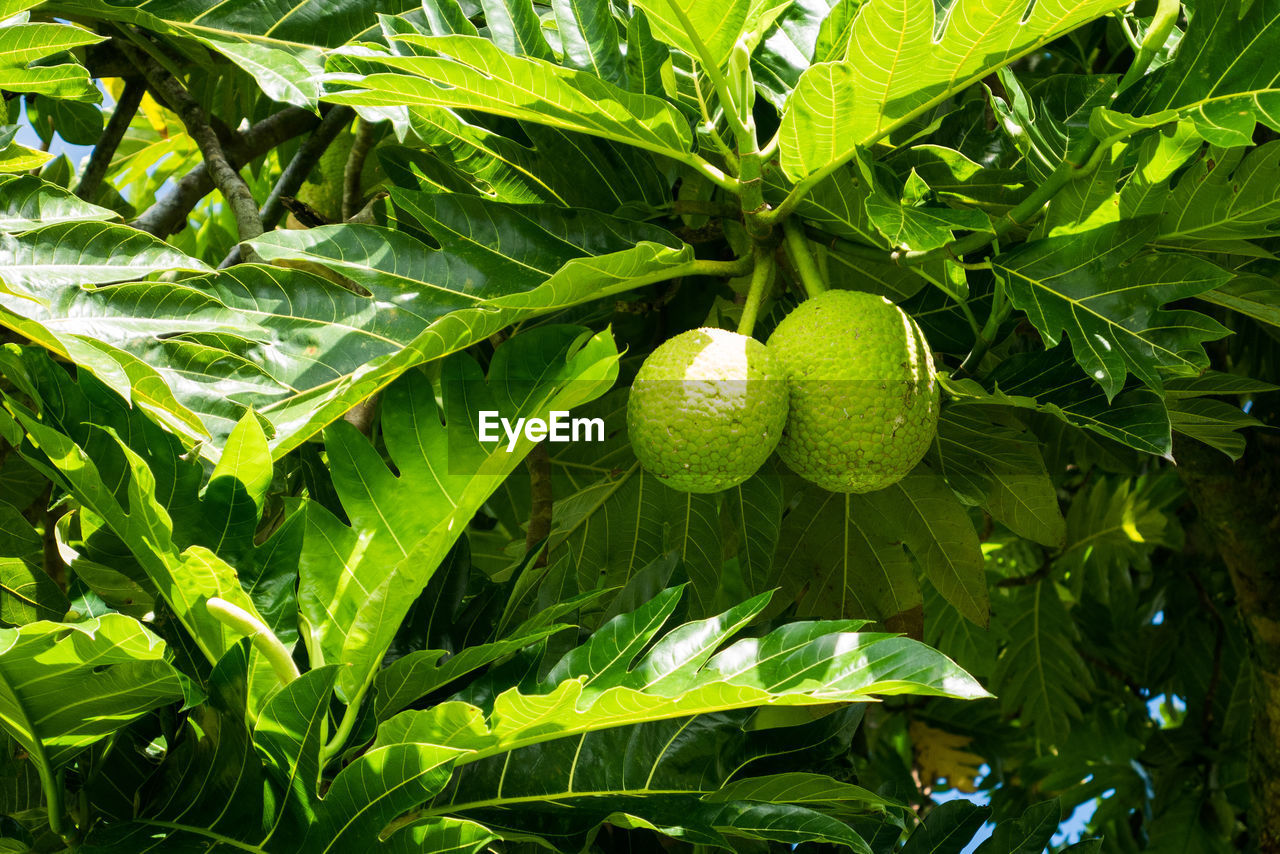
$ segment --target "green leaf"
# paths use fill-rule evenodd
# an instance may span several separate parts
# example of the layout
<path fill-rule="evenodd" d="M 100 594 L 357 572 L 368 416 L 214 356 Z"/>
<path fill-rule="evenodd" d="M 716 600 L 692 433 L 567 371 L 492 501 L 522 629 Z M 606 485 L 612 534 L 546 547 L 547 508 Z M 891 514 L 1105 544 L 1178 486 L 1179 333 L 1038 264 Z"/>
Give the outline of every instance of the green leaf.
<path fill-rule="evenodd" d="M 1092 579 L 1090 594 L 1099 601 L 1108 602 L 1112 578 L 1118 578 L 1126 587 L 1130 584 L 1129 571 L 1149 566 L 1149 553 L 1158 545 L 1179 549 L 1183 542 L 1181 529 L 1167 504 L 1178 496 L 1159 489 L 1159 482 L 1142 479 L 1132 482 L 1125 480 L 1100 480 L 1072 502 L 1067 518 L 1067 545 L 1055 560 L 1055 566 L 1071 574 L 1074 588 L 1081 590 Z"/>
<path fill-rule="evenodd" d="M 844 495 L 808 488 L 784 519 L 775 566 L 786 588 L 804 593 L 799 603 L 801 614 L 828 617 L 857 616 L 884 619 L 920 606 L 922 599 L 909 551 L 929 578 L 966 617 L 983 626 L 987 621 L 987 594 L 977 536 L 964 509 L 944 481 L 922 466 L 902 481 L 884 489 L 862 495 Z"/>
<path fill-rule="evenodd" d="M 923 586 L 924 640 L 954 661 L 968 672 L 979 677 L 988 677 L 994 668 L 996 651 L 994 634 L 988 629 L 980 627 L 966 618 L 953 606 L 926 580 Z"/>
<path fill-rule="evenodd" d="M 1201 343 L 1226 335 L 1227 329 L 1206 316 L 1193 311 L 1160 309 L 1165 303 L 1196 295 L 1225 284 L 1230 275 L 1207 261 L 1179 254 L 1140 252 L 1155 234 L 1155 224 L 1106 225 L 1090 232 L 1030 242 L 992 260 L 1014 306 L 1024 311 L 1050 347 L 1058 343 L 1064 330 L 1069 334 L 1075 359 L 1112 399 L 1120 391 L 1129 372 L 1149 387 L 1160 390 L 1162 370 L 1183 376 L 1197 373 L 1208 365 Z"/>
<path fill-rule="evenodd" d="M 1031 724 L 1037 736 L 1050 743 L 1060 743 L 1076 720 L 1082 717 L 1081 703 L 1088 700 L 1093 684 L 1091 673 L 1075 648 L 1078 633 L 1052 582 L 1045 581 L 1011 589 L 994 607 L 1005 635 L 1006 645 L 999 655 L 992 683 L 998 691 L 1005 714 L 1022 714 Z"/>
<path fill-rule="evenodd" d="M 0 88 L 7 91 L 37 93 L 53 97 L 97 102 L 101 96 L 91 84 L 86 69 L 75 61 L 58 64 L 35 64 L 40 61 L 82 46 L 99 43 L 106 38 L 81 27 L 58 23 L 12 23 L 0 28 Z"/>
<path fill-rule="evenodd" d="M 856 497 L 855 505 L 863 504 L 869 517 L 873 509 L 880 518 L 893 521 L 899 537 L 924 570 L 925 577 L 967 618 L 984 627 L 988 621 L 988 598 L 981 553 L 976 531 L 961 504 L 942 478 L 925 468 L 918 467 L 907 477 L 885 489 Z"/>
<path fill-rule="evenodd" d="M 346 422 L 326 430 L 326 445 L 335 486 L 352 526 L 345 525 L 316 502 L 308 503 L 299 597 L 311 661 L 347 664 L 338 682 L 338 695 L 349 702 L 365 679 L 371 679 L 410 605 L 476 512 L 533 445 L 523 436 L 510 452 L 504 442 L 481 442 L 479 412 L 492 409 L 513 422 L 518 418 L 548 418 L 552 410 L 568 410 L 603 393 L 616 377 L 617 352 L 607 332 L 590 338 L 577 327 L 547 327 L 517 336 L 496 351 L 486 380 L 473 360 L 458 355 L 446 363 L 442 380 L 444 426 L 438 411 L 435 392 L 424 376 L 411 374 L 388 390 L 382 404 L 381 428 L 396 474 L 389 471 L 370 442 Z"/>
<path fill-rule="evenodd" d="M 491 713 L 462 701 L 445 702 L 427 711 L 404 712 L 381 725 L 375 746 L 408 743 L 441 744 L 466 752 L 459 762 L 465 764 L 528 745 L 626 725 L 763 705 L 805 705 L 862 701 L 870 697 L 904 693 L 960 697 L 981 696 L 986 692 L 952 663 L 916 641 L 890 635 L 846 633 L 849 623 L 792 623 L 761 638 L 742 640 L 716 653 L 716 649 L 768 603 L 764 595 L 719 616 L 673 629 L 642 654 L 677 604 L 679 589 L 672 589 L 627 615 L 617 617 L 558 663 L 534 694 L 514 687 L 495 696 Z"/>
<path fill-rule="evenodd" d="M 867 167 L 864 174 L 875 189 L 866 201 L 867 213 L 870 221 L 895 249 L 929 250 L 939 248 L 952 240 L 956 230 L 977 231 L 991 231 L 990 219 L 980 210 L 954 208 L 927 203 L 932 190 L 913 169 L 901 190 L 891 193 L 882 180 L 873 180 L 873 167 Z"/>
<path fill-rule="evenodd" d="M 821 61 L 826 56 L 815 56 L 820 30 L 835 4 L 830 0 L 796 0 L 784 8 L 772 26 L 766 31 L 764 40 L 752 58 L 752 69 L 757 88 L 779 112 L 783 109 L 787 95 L 795 86 L 800 76 L 813 61 Z"/>
<path fill-rule="evenodd" d="M 9 232 L 26 231 L 44 225 L 67 221 L 116 219 L 118 215 L 113 211 L 82 201 L 65 189 L 30 175 L 0 176 L 0 231 Z"/>
<path fill-rule="evenodd" d="M 664 97 L 663 70 L 671 65 L 671 51 L 655 38 L 644 10 L 637 8 L 627 26 L 627 49 L 626 54 L 629 89 L 640 94 Z"/>
<path fill-rule="evenodd" d="M 918 606 L 921 601 L 913 567 L 891 524 L 874 512 L 870 514 L 856 512 L 862 507 L 854 496 L 832 493 L 811 486 L 802 493 L 799 501 L 783 518 L 773 570 L 791 595 L 800 595 L 800 614 L 829 618 L 858 617 L 884 619 Z"/>
<path fill-rule="evenodd" d="M 653 34 L 662 40 L 681 49 L 690 56 L 701 61 L 704 47 L 708 60 L 718 67 L 726 66 L 729 55 L 740 36 L 752 21 L 750 17 L 754 7 L 767 6 L 760 0 L 731 0 L 727 4 L 711 5 L 691 0 L 640 0 L 635 4 L 646 13 Z"/>
<path fill-rule="evenodd" d="M 1124 4 L 1115 0 L 1088 0 L 1077 4 L 1059 0 L 1041 0 L 1029 6 L 1016 0 L 957 0 L 947 7 L 942 21 L 932 0 L 866 0 L 848 26 L 846 41 L 832 46 L 834 61 L 814 64 L 802 75 L 783 112 L 780 140 L 781 168 L 794 181 L 821 173 L 851 158 L 857 149 L 883 137 L 999 67 Z"/>
<path fill-rule="evenodd" d="M 193 545 L 181 549 L 174 540 L 172 515 L 157 498 L 157 474 L 141 456 L 123 440 L 113 428 L 75 425 L 87 435 L 83 446 L 47 422 L 57 420 L 52 410 L 38 417 L 10 400 L 8 404 L 26 430 L 36 451 L 23 454 L 40 470 L 67 489 L 81 505 L 95 514 L 120 538 L 189 631 L 196 644 L 211 662 L 217 660 L 240 638 L 206 611 L 207 599 L 220 596 L 254 614 L 254 605 L 240 587 L 234 569 L 205 546 Z M 175 457 L 166 464 L 176 467 L 178 463 Z"/>
<path fill-rule="evenodd" d="M 973 407 L 953 406 L 944 410 L 940 419 L 936 446 L 937 469 L 951 488 L 968 503 L 979 505 L 1017 534 L 1052 547 L 1061 545 L 1065 534 L 1065 523 L 1054 486 L 1049 477 L 1039 450 L 1039 441 L 1013 414 L 987 408 L 978 411 Z"/>
<path fill-rule="evenodd" d="M 541 31 L 541 22 L 531 0 L 480 0 L 490 38 L 499 48 L 512 55 L 547 60 L 552 60 L 554 55 Z"/>
<path fill-rule="evenodd" d="M 629 88 L 626 63 L 619 45 L 619 32 L 609 0 L 553 0 L 552 5 L 564 55 L 564 65 L 582 71 L 587 71 L 622 88 Z"/>
<path fill-rule="evenodd" d="M 1061 807 L 1057 798 L 1029 806 L 1018 819 L 1000 822 L 990 837 L 979 846 L 974 854 L 1041 854 L 1056 832 L 1061 819 Z"/>
<path fill-rule="evenodd" d="M 1072 149 L 1089 135 L 1089 117 L 1095 107 L 1111 104 L 1118 78 L 1104 75 L 1055 75 L 1039 82 L 1028 91 L 1009 67 L 1000 70 L 999 78 L 1008 99 L 993 96 L 991 102 L 994 112 L 1000 117 L 1016 148 L 1024 157 L 1033 177 L 1041 181 L 1047 179 L 1060 165 Z"/>
<path fill-rule="evenodd" d="M 50 298 L 60 287 L 97 285 L 141 279 L 150 274 L 172 270 L 209 271 L 207 265 L 176 250 L 152 235 L 123 225 L 90 221 L 57 223 L 30 230 L 18 236 L 0 234 L 0 279 L 8 286 L 21 289 L 42 298 Z"/>
<path fill-rule="evenodd" d="M 286 686 L 264 708 L 252 733 L 245 728 L 247 660 L 242 646 L 236 648 L 214 669 L 210 702 L 201 706 L 147 786 L 176 795 L 171 798 L 147 799 L 131 821 L 108 824 L 93 834 L 84 850 L 101 854 L 109 852 L 183 851 L 212 846 L 266 854 L 309 854 L 355 850 L 403 854 L 426 850 L 474 852 L 494 837 L 481 826 L 451 818 L 416 821 L 383 840 L 383 833 L 392 820 L 430 798 L 449 778 L 448 764 L 457 752 L 424 745 L 402 745 L 370 751 L 341 770 L 319 798 L 323 725 L 336 668 L 314 669 Z"/>
<path fill-rule="evenodd" d="M 417 650 L 398 659 L 378 672 L 374 682 L 376 692 L 374 712 L 379 721 L 389 718 L 420 698 L 444 687 L 461 677 L 488 665 L 569 627 L 562 624 L 555 624 L 524 632 L 517 629 L 511 637 L 496 642 L 465 647 L 452 655 L 440 649 Z"/>
<path fill-rule="evenodd" d="M 962 799 L 956 799 L 938 804 L 913 831 L 902 848 L 902 854 L 959 854 L 964 851 L 991 813 L 990 807 Z"/>
<path fill-rule="evenodd" d="M 70 606 L 67 597 L 45 571 L 41 561 L 29 558 L 6 556 L 0 558 L 0 620 L 3 624 L 20 626 L 40 620 L 60 620 L 66 618 Z"/>
<path fill-rule="evenodd" d="M 111 614 L 79 623 L 35 622 L 15 629 L 0 629 L 0 723 L 27 751 L 45 775 L 68 762 L 80 750 L 110 734 L 151 709 L 181 699 L 184 694 L 175 670 L 165 661 L 165 644 L 138 622 L 123 615 Z"/>
<path fill-rule="evenodd" d="M 324 61 L 324 49 L 338 47 L 370 28 L 379 13 L 396 14 L 419 5 L 409 0 L 359 0 L 338 3 L 333 0 L 298 0 L 240 8 L 228 6 L 216 0 L 130 0 L 120 3 L 103 0 L 76 0 L 50 3 L 55 15 L 60 12 L 86 18 L 131 24 L 159 34 L 194 40 L 221 54 L 241 68 L 272 99 L 315 110 Z"/>
<path fill-rule="evenodd" d="M 1262 239 L 1275 236 L 1276 221 L 1280 216 L 1280 141 L 1274 141 L 1251 149 L 1211 149 L 1182 174 L 1171 193 L 1164 197 L 1159 229 L 1161 237 L 1168 240 Z"/>
<path fill-rule="evenodd" d="M 508 55 L 486 39 L 470 36 L 425 36 L 405 34 L 396 38 L 405 44 L 425 46 L 438 56 L 378 56 L 365 76 L 329 75 L 326 101 L 373 106 L 392 104 L 399 106 L 477 110 L 610 139 L 681 160 L 689 160 L 693 139 L 686 120 L 673 106 L 658 98 L 622 90 L 590 73 L 559 67 L 545 60 Z M 377 65 L 393 68 L 403 73 L 378 72 Z"/>
<path fill-rule="evenodd" d="M 504 207 L 474 198 L 406 193 L 397 197 L 413 205 L 415 218 L 449 249 L 435 250 L 405 234 L 371 226 L 350 225 L 270 233 L 255 243 L 258 252 L 286 264 L 305 262 L 360 281 L 371 297 L 302 270 L 248 264 L 178 283 L 121 285 L 88 291 L 70 283 L 54 287 L 44 278 L 40 291 L 50 304 L 0 295 L 0 320 L 27 337 L 90 368 L 112 386 L 191 435 L 217 437 L 199 449 L 215 461 L 224 438 L 252 407 L 263 417 L 274 455 L 284 455 L 406 370 L 479 341 L 516 321 L 674 276 L 693 259 L 693 252 L 660 229 L 585 212 L 526 205 Z"/>
<path fill-rule="evenodd" d="M 899 806 L 896 803 L 862 787 L 838 781 L 824 775 L 807 772 L 786 772 L 763 777 L 751 777 L 736 779 L 715 792 L 703 797 L 705 801 L 718 802 L 738 800 L 801 804 L 826 809 L 846 809 L 856 804 L 858 808 Z"/>
<path fill-rule="evenodd" d="M 734 569 L 722 578 L 722 587 L 731 599 L 740 600 L 767 591 L 773 584 L 773 562 L 783 517 L 783 490 L 781 478 L 773 467 L 766 465 L 746 482 L 725 492 L 722 513 L 722 535 L 726 556 L 734 561 Z"/>
<path fill-rule="evenodd" d="M 1280 288 L 1274 280 L 1260 276 L 1241 275 L 1236 277 L 1229 282 L 1213 290 L 1200 294 L 1198 298 L 1207 302 L 1225 307 L 1272 326 L 1280 327 Z"/>
<path fill-rule="evenodd" d="M 1187 399 L 1169 402 L 1169 415 L 1174 430 L 1218 449 L 1233 460 L 1238 460 L 1245 454 L 1246 439 L 1238 431 L 1248 428 L 1262 426 L 1262 422 L 1242 411 L 1240 407 L 1216 400 L 1198 399 Z"/>
<path fill-rule="evenodd" d="M 1154 127 L 1180 119 L 1191 119 L 1200 135 L 1217 146 L 1251 145 L 1256 124 L 1262 122 L 1274 130 L 1280 128 L 1280 89 L 1269 69 L 1280 41 L 1280 34 L 1275 25 L 1280 18 L 1280 1 L 1256 0 L 1247 4 L 1234 0 L 1195 9 L 1174 59 L 1151 73 L 1114 103 L 1113 110 L 1098 109 L 1091 123 L 1101 137 L 1142 128 Z"/>
<path fill-rule="evenodd" d="M 972 379 L 956 381 L 943 377 L 941 381 L 948 393 L 958 400 L 982 404 L 1006 405 L 1046 412 L 1071 425 L 1089 430 L 1147 454 L 1168 455 L 1172 445 L 1169 417 L 1163 398 L 1151 390 L 1138 386 L 1131 386 L 1110 400 L 1099 386 L 1078 368 L 1063 343 L 1053 350 L 1013 355 L 1001 362 L 988 377 L 991 392 Z"/>
<path fill-rule="evenodd" d="M 658 826 L 661 832 L 680 839 L 701 838 L 712 844 L 725 845 L 719 834 L 751 836 L 750 826 L 737 817 L 751 814 L 741 808 L 750 804 L 796 805 L 805 809 L 757 811 L 756 816 L 773 818 L 769 825 L 773 834 L 800 830 L 792 819 L 814 820 L 813 830 L 837 841 L 851 842 L 846 829 L 809 810 L 819 810 L 835 819 L 885 803 L 868 791 L 815 774 L 782 774 L 724 784 L 733 771 L 763 757 L 797 753 L 829 736 L 833 726 L 823 724 L 745 733 L 746 711 L 655 722 L 592 732 L 576 737 L 543 742 L 464 765 L 425 812 L 470 816 L 510 836 L 535 834 L 574 849 L 591 837 L 601 824 L 617 816 Z M 513 774 L 509 769 L 528 767 L 546 769 L 540 774 Z M 706 806 L 732 802 L 731 810 L 720 812 Z"/>

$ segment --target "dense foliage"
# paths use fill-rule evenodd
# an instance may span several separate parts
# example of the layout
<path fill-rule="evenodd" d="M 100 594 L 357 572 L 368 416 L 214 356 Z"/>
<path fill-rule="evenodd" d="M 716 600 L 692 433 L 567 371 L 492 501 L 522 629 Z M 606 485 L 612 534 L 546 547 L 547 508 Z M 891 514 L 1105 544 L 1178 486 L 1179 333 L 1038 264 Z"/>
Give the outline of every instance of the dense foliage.
<path fill-rule="evenodd" d="M 1038 854 L 1078 806 L 1071 851 L 1280 852 L 1280 466 L 1274 434 L 1280 334 L 1280 0 L 717 0 L 295 0 L 0 0 L 0 326 L 0 728 L 0 850 L 111 852 L 579 852 L 854 850 L 863 854 L 958 854 L 982 835 L 981 854 Z M 930 344 L 943 394 L 936 440 L 905 479 L 866 494 L 826 493 L 772 459 L 741 485 L 712 494 L 674 492 L 639 465 L 626 437 L 627 383 L 661 342 L 703 325 L 765 338 L 800 301 L 834 287 L 884 294 L 915 320 Z M 481 441 L 480 411 L 544 420 L 557 410 L 604 421 L 604 442 Z"/>

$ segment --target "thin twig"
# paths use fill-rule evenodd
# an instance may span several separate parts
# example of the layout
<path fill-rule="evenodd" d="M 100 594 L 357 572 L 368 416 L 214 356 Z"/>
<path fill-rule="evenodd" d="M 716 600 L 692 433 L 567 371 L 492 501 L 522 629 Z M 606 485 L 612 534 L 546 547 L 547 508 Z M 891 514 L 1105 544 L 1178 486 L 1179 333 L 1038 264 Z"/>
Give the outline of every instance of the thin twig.
<path fill-rule="evenodd" d="M 274 229 L 285 213 L 282 197 L 295 195 L 301 187 L 316 164 L 339 133 L 349 125 L 354 115 L 354 109 L 344 106 L 335 106 L 329 110 L 317 128 L 300 147 L 282 173 L 257 215 L 264 231 Z M 237 244 L 220 264 L 220 268 L 226 268 L 240 262 L 243 257 L 241 245 Z"/>
<path fill-rule="evenodd" d="M 139 78 L 129 78 L 126 83 L 109 121 L 95 146 L 75 191 L 75 195 L 84 201 L 91 201 L 96 197 L 101 184 L 107 173 L 118 147 L 138 110 L 146 90 L 146 84 Z"/>
<path fill-rule="evenodd" d="M 172 191 L 154 203 L 132 222 L 134 227 L 159 237 L 164 238 L 184 227 L 186 218 L 199 202 L 215 188 L 206 163 L 202 162 L 177 181 Z M 290 106 L 260 121 L 234 137 L 227 147 L 227 154 L 233 167 L 237 169 L 279 145 L 314 128 L 320 121 L 319 117 L 300 107 Z"/>

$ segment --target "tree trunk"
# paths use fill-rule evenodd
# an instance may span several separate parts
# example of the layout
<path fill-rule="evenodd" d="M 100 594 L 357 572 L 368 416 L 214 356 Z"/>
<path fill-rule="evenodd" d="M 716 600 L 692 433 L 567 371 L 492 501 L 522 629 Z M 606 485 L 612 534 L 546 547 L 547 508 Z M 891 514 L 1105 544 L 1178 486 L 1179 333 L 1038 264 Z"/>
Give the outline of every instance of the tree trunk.
<path fill-rule="evenodd" d="M 1194 441 L 1176 441 L 1174 450 L 1181 478 L 1230 575 L 1241 620 L 1246 624 L 1255 674 L 1250 778 L 1252 794 L 1250 824 L 1260 854 L 1280 854 L 1280 441 L 1275 436 L 1254 434 L 1244 457 L 1234 465 L 1220 453 Z"/>

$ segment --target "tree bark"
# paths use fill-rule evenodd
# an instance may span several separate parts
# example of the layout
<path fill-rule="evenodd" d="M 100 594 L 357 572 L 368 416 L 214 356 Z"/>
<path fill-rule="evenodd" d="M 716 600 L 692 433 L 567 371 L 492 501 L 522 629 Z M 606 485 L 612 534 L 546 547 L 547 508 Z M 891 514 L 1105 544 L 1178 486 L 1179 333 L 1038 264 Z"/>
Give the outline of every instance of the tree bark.
<path fill-rule="evenodd" d="M 1174 448 L 1179 474 L 1230 575 L 1240 616 L 1247 629 L 1254 672 L 1252 743 L 1250 770 L 1251 798 L 1250 828 L 1260 854 L 1280 854 L 1280 438 L 1254 433 L 1244 457 L 1234 465 L 1220 453 L 1200 443 L 1178 437 Z"/>

